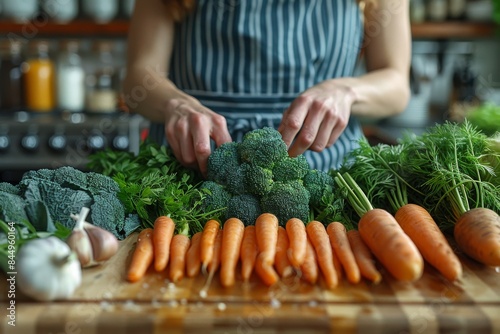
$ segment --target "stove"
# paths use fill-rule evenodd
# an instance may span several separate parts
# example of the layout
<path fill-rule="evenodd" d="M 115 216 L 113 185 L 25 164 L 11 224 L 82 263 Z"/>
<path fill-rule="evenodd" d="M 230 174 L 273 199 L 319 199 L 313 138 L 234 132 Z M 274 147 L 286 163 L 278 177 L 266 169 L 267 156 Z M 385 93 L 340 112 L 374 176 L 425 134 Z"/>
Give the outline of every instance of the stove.
<path fill-rule="evenodd" d="M 85 170 L 89 154 L 108 148 L 137 152 L 141 141 L 141 134 L 147 127 L 147 123 L 141 116 L 122 113 L 110 114 L 58 113 L 50 113 L 44 114 L 38 113 L 17 112 L 0 114 L 0 182 L 17 182 L 25 171 L 43 168 L 56 168 L 62 166 L 72 166 L 81 170 Z"/>

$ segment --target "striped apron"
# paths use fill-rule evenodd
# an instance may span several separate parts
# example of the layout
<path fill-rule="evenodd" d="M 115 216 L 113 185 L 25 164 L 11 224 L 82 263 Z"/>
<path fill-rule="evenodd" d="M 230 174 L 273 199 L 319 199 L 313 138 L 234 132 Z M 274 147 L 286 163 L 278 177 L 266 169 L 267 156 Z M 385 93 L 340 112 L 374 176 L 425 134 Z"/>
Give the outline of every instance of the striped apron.
<path fill-rule="evenodd" d="M 298 94 L 310 87 L 327 79 L 353 75 L 363 35 L 362 17 L 356 0 L 199 0 L 196 10 L 176 26 L 174 47 L 170 68 L 170 79 L 182 90 L 196 98 L 205 106 L 226 117 L 228 129 L 234 141 L 239 141 L 246 132 L 266 126 L 278 127 L 284 111 Z M 321 152 L 308 151 L 304 153 L 312 168 L 326 170 L 339 167 L 346 153 L 357 147 L 357 141 L 363 134 L 358 121 L 352 116 L 347 127 L 335 144 Z M 156 141 L 166 144 L 163 124 L 151 124 L 150 135 Z"/>

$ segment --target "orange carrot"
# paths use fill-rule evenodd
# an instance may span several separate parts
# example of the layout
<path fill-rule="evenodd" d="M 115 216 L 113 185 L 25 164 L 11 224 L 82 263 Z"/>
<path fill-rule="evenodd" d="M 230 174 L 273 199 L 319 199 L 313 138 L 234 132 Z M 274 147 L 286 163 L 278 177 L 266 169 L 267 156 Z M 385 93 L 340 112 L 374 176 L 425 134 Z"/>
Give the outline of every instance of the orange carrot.
<path fill-rule="evenodd" d="M 307 235 L 305 225 L 301 220 L 296 218 L 292 218 L 286 222 L 286 230 L 289 241 L 289 246 L 288 257 L 291 263 L 295 268 L 299 268 L 305 259 L 307 239 Z"/>
<path fill-rule="evenodd" d="M 364 242 L 361 237 L 358 230 L 347 230 L 347 236 L 356 261 L 360 271 L 361 276 L 364 277 L 372 282 L 377 284 L 381 281 L 382 277 L 381 273 L 377 269 L 375 265 L 375 261 L 370 250 Z"/>
<path fill-rule="evenodd" d="M 160 216 L 156 218 L 154 223 L 153 234 L 154 256 L 154 267 L 156 271 L 163 271 L 167 266 L 169 259 L 170 246 L 171 242 L 174 232 L 175 228 L 175 224 L 171 218 L 167 216 Z"/>
<path fill-rule="evenodd" d="M 170 253 L 170 258 L 169 277 L 172 282 L 177 282 L 183 279 L 185 274 L 186 264 L 186 254 L 189 248 L 190 244 L 190 238 L 183 234 L 175 234 L 172 239 Z"/>
<path fill-rule="evenodd" d="M 236 218 L 230 218 L 224 222 L 222 233 L 221 255 L 220 253 L 221 260 L 220 277 L 222 286 L 227 287 L 233 286 L 235 283 L 235 271 L 240 255 L 241 244 L 243 237 L 245 227 L 243 222 Z"/>
<path fill-rule="evenodd" d="M 241 266 L 241 271 L 242 277 L 245 282 L 248 281 L 254 269 L 256 259 L 258 254 L 258 250 L 254 225 L 250 225 L 245 227 L 243 238 L 241 244 L 240 256 Z"/>
<path fill-rule="evenodd" d="M 138 236 L 137 241 L 134 252 L 133 252 L 131 261 L 128 268 L 127 276 L 127 280 L 131 282 L 136 282 L 140 280 L 145 274 L 150 265 L 152 264 L 154 256 L 154 252 L 152 236 L 153 234 L 153 229 L 149 228 L 145 228 L 140 232 Z"/>
<path fill-rule="evenodd" d="M 200 292 L 200 295 L 205 295 L 212 281 L 213 277 L 215 273 L 218 269 L 220 265 L 221 258 L 222 240 L 223 232 L 221 229 L 217 229 L 216 234 L 213 245 L 212 252 L 212 258 L 207 267 L 208 272 L 208 276 L 204 286 L 203 287 Z"/>
<path fill-rule="evenodd" d="M 326 284 L 328 288 L 335 288 L 338 284 L 338 274 L 335 268 L 334 263 L 333 252 L 326 229 L 322 223 L 318 221 L 312 221 L 307 224 L 306 229 L 309 238 L 315 250 L 318 264 L 321 271 L 322 271 Z"/>
<path fill-rule="evenodd" d="M 495 211 L 484 208 L 475 208 L 468 211 L 461 216 L 454 227 L 454 236 L 457 243 L 462 250 L 470 257 L 483 264 L 490 266 L 500 266 L 500 217 Z"/>
<path fill-rule="evenodd" d="M 347 236 L 347 232 L 345 227 L 342 223 L 338 222 L 331 222 L 326 229 L 329 236 L 330 242 L 333 249 L 334 253 L 340 262 L 342 267 L 346 274 L 348 281 L 354 284 L 359 283 L 360 279 L 360 272 L 350 245 Z"/>
<path fill-rule="evenodd" d="M 419 205 L 411 204 L 407 204 L 400 207 L 397 211 L 395 215 L 396 220 L 405 232 L 415 244 L 425 260 L 440 272 L 446 278 L 451 281 L 459 279 L 462 275 L 462 266 L 460 261 L 454 252 L 440 229 L 428 211 Z"/>
<path fill-rule="evenodd" d="M 422 277 L 424 264 L 423 259 L 420 253 L 414 243 L 405 233 L 392 215 L 388 212 L 382 209 L 377 208 L 366 211 L 358 222 L 358 229 L 361 237 L 376 257 L 382 264 L 397 280 L 404 281 L 414 281 Z"/>
<path fill-rule="evenodd" d="M 284 227 L 280 226 L 278 228 L 278 235 L 276 251 L 275 258 L 275 267 L 277 272 L 280 276 L 285 278 L 290 277 L 293 273 L 293 268 L 289 260 L 287 255 L 289 248 L 289 242 L 288 238 L 287 233 Z"/>
<path fill-rule="evenodd" d="M 201 264 L 200 255 L 200 243 L 202 232 L 197 232 L 192 236 L 190 246 L 186 254 L 186 273 L 187 277 L 194 277 L 198 275 L 200 271 Z"/>
<path fill-rule="evenodd" d="M 256 220 L 255 224 L 257 245 L 259 250 L 255 265 L 255 270 L 265 284 L 269 286 L 274 284 L 280 279 L 273 266 L 277 245 L 278 233 L 278 220 L 275 215 L 268 213 L 262 213 Z"/>
<path fill-rule="evenodd" d="M 318 265 L 315 251 L 313 247 L 309 238 L 306 238 L 306 252 L 304 260 L 300 267 L 301 275 L 303 279 L 311 284 L 315 284 L 317 280 L 318 276 Z"/>
<path fill-rule="evenodd" d="M 204 226 L 200 243 L 200 257 L 202 265 L 202 268 L 206 269 L 208 265 L 212 260 L 214 248 L 214 244 L 218 231 L 220 227 L 220 223 L 215 220 L 208 220 Z"/>

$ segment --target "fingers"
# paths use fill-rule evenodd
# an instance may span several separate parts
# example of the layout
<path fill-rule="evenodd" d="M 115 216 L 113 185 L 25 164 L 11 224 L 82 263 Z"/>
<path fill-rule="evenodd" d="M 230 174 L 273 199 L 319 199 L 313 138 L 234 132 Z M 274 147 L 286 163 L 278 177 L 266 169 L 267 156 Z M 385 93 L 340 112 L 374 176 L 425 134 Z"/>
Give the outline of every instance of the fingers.
<path fill-rule="evenodd" d="M 288 148 L 301 129 L 307 114 L 311 101 L 307 96 L 301 95 L 294 100 L 286 111 L 283 115 L 283 118 L 277 130 L 282 134 L 282 137 Z"/>

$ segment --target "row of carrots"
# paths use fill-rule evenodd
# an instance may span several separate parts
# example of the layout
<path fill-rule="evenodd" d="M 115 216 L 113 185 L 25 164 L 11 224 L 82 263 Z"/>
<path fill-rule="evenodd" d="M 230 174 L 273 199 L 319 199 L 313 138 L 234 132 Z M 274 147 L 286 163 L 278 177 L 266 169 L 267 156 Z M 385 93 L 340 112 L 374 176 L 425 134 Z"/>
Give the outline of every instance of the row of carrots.
<path fill-rule="evenodd" d="M 415 224 L 415 217 L 422 217 L 421 207 L 410 204 L 399 211 L 396 217 L 381 209 L 374 209 L 367 212 L 359 222 L 357 230 L 347 230 L 341 222 L 332 222 L 326 226 L 317 221 L 305 222 L 295 218 L 290 219 L 284 227 L 279 226 L 277 217 L 267 212 L 259 216 L 254 225 L 246 226 L 237 218 L 230 218 L 222 224 L 215 220 L 207 221 L 203 230 L 190 237 L 182 234 L 174 234 L 176 224 L 167 216 L 157 217 L 153 228 L 144 229 L 140 233 L 128 268 L 127 279 L 131 282 L 139 281 L 152 265 L 157 272 L 168 270 L 168 278 L 175 283 L 186 277 L 194 277 L 200 273 L 208 274 L 208 283 L 218 270 L 221 286 L 228 287 L 235 285 L 238 268 L 242 281 L 248 281 L 254 271 L 267 286 L 275 284 L 278 280 L 296 274 L 308 283 L 315 284 L 321 275 L 327 287 L 331 289 L 336 287 L 344 276 L 351 283 L 356 284 L 363 278 L 375 283 L 381 282 L 382 276 L 376 265 L 376 259 L 399 281 L 416 281 L 423 273 L 424 259 L 440 271 L 443 276 L 450 280 L 457 280 L 462 274 L 461 264 L 442 233 L 431 218 L 421 224 Z"/>

